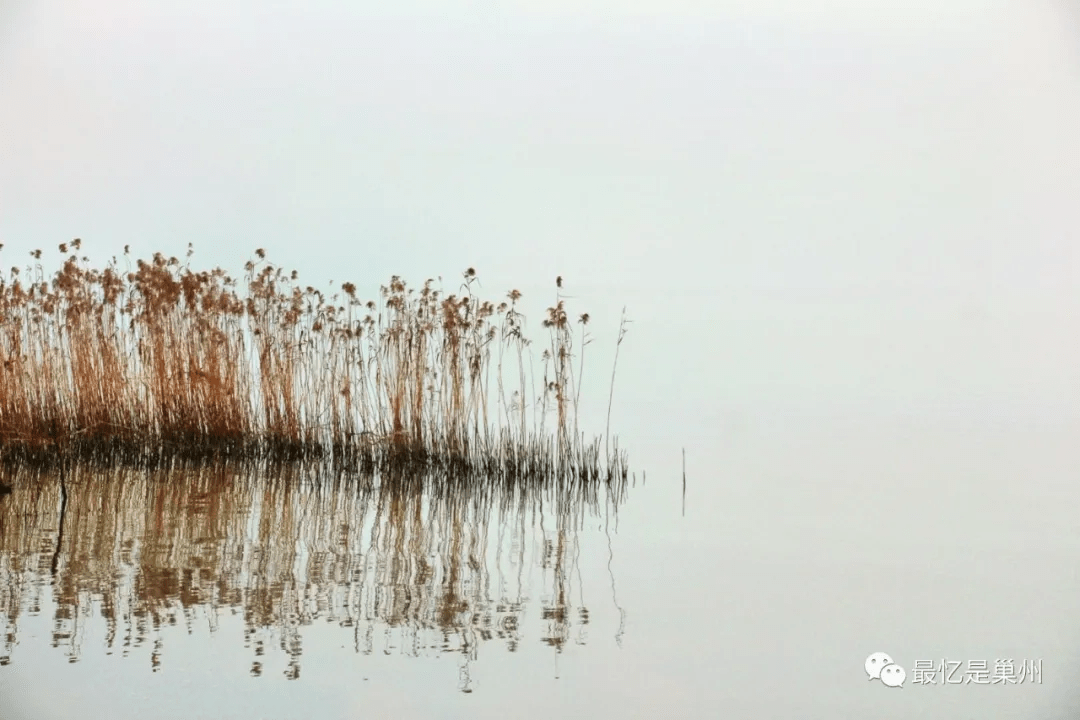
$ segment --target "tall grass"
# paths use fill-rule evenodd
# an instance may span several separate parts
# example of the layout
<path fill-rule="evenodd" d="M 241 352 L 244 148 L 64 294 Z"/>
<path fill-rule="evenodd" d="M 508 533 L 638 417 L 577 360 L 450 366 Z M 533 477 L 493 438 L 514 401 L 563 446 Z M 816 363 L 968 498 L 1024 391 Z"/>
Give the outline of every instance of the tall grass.
<path fill-rule="evenodd" d="M 396 275 L 380 291 L 378 301 L 361 301 L 352 282 L 329 296 L 266 260 L 262 248 L 246 266 L 242 284 L 221 270 L 193 270 L 190 245 L 185 261 L 158 255 L 132 263 L 126 247 L 123 270 L 115 257 L 104 269 L 91 268 L 77 240 L 61 246 L 63 266 L 48 279 L 34 250 L 34 264 L 0 279 L 0 460 L 45 461 L 60 456 L 154 462 L 213 456 L 291 459 L 326 457 L 375 468 L 416 465 L 495 475 L 558 477 L 626 477 L 626 453 L 601 454 L 599 439 L 587 443 L 576 427 L 580 391 L 572 371 L 573 326 L 560 293 L 543 322 L 551 340 L 543 355 L 544 381 L 539 396 L 525 387 L 532 361 L 517 289 L 497 304 L 478 297 L 476 270 L 466 269 L 458 293 L 446 295 L 429 280 L 417 291 Z M 583 350 L 588 314 L 578 316 Z M 555 427 L 548 431 L 547 414 L 554 415 Z"/>

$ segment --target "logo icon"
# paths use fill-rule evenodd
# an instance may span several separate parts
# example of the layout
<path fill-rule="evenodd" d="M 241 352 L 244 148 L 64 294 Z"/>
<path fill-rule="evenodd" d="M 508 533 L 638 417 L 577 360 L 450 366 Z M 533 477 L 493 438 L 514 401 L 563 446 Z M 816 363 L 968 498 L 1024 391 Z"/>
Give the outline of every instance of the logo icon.
<path fill-rule="evenodd" d="M 889 687 L 902 687 L 906 677 L 905 669 L 893 663 L 882 668 L 880 679 L 883 684 Z"/>
<path fill-rule="evenodd" d="M 884 652 L 875 652 L 868 656 L 863 665 L 870 681 L 878 679 L 887 687 L 902 687 L 906 677 L 906 671 L 901 667 L 893 662 L 892 658 Z"/>

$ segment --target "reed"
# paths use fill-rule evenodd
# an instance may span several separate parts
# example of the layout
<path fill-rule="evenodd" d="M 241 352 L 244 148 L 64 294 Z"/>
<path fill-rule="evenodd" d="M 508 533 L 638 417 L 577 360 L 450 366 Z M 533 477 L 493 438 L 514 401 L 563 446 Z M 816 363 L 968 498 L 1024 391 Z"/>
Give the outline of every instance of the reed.
<path fill-rule="evenodd" d="M 0 461 L 49 463 L 61 457 L 150 465 L 209 457 L 280 459 L 327 458 L 373 470 L 438 468 L 468 475 L 557 478 L 626 478 L 626 453 L 601 454 L 599 439 L 587 443 L 576 427 L 580 391 L 572 370 L 574 332 L 561 293 L 543 321 L 551 342 L 544 352 L 544 381 L 540 396 L 528 397 L 526 364 L 532 361 L 517 289 L 497 304 L 479 298 L 476 270 L 466 269 L 458 294 L 445 295 L 430 279 L 417 291 L 396 275 L 380 291 L 378 300 L 361 301 L 352 282 L 329 296 L 268 261 L 262 248 L 246 265 L 243 283 L 218 268 L 206 272 L 191 268 L 191 246 L 184 261 L 157 253 L 149 260 L 133 260 L 125 246 L 123 269 L 115 256 L 104 269 L 91 268 L 78 240 L 60 246 L 63 266 L 48 278 L 40 264 L 41 250 L 31 253 L 35 262 L 0 279 Z M 583 347 L 588 313 L 579 316 Z M 550 433 L 545 423 L 549 411 L 556 421 Z"/>

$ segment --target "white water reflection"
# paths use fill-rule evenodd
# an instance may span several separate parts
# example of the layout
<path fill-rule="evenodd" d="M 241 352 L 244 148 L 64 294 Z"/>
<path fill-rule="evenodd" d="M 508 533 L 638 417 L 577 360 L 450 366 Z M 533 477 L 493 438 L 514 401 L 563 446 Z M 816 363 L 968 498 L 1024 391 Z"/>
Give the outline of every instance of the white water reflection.
<path fill-rule="evenodd" d="M 51 644 L 71 662 L 102 662 L 101 653 L 125 656 L 150 646 L 149 667 L 156 673 L 169 661 L 169 627 L 215 631 L 222 615 L 240 615 L 244 621 L 243 644 L 250 652 L 249 673 L 258 677 L 268 670 L 267 647 L 276 646 L 285 654 L 274 669 L 290 680 L 301 676 L 304 629 L 319 622 L 340 627 L 340 640 L 361 655 L 397 652 L 415 656 L 454 652 L 475 661 L 483 644 L 494 641 L 512 653 L 519 648 L 526 604 L 534 603 L 543 623 L 536 639 L 558 651 L 571 642 L 583 644 L 590 618 L 580 583 L 578 531 L 588 518 L 610 516 L 624 496 L 626 485 L 568 485 L 549 491 L 455 483 L 450 479 L 401 477 L 382 481 L 291 466 L 272 466 L 259 471 L 223 467 L 173 471 L 96 470 L 75 466 L 61 479 L 55 474 L 20 473 L 3 509 L 8 520 L 0 529 L 0 591 L 9 630 L 0 663 L 18 665 L 19 624 L 52 605 Z M 104 623 L 104 648 L 85 642 L 89 624 Z"/>

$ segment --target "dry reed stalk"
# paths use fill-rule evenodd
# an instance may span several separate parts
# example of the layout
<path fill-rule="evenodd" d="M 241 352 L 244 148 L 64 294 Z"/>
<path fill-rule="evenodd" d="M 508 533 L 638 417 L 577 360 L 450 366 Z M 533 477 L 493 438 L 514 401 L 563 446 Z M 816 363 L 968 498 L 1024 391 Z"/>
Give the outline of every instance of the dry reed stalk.
<path fill-rule="evenodd" d="M 35 253 L 25 276 L 15 267 L 0 285 L 0 460 L 47 461 L 58 451 L 85 457 L 121 456 L 144 463 L 203 456 L 296 458 L 331 457 L 369 467 L 437 467 L 518 477 L 609 476 L 626 472 L 625 457 L 616 451 L 601 468 L 596 443 L 586 443 L 577 422 L 583 359 L 576 380 L 572 367 L 573 335 L 561 289 L 543 322 L 551 340 L 543 355 L 544 383 L 529 426 L 525 355 L 528 347 L 517 289 L 498 305 L 480 299 L 476 270 L 465 270 L 459 294 L 445 296 L 428 281 L 418 293 L 397 276 L 381 289 L 381 303 L 360 301 L 351 282 L 332 295 L 297 284 L 297 276 L 269 263 L 262 248 L 245 266 L 246 293 L 222 270 L 194 271 L 187 262 L 157 254 L 132 266 L 125 247 L 125 272 L 114 259 L 102 270 L 90 268 L 78 241 L 60 246 L 66 260 L 48 281 Z M 506 349 L 517 354 L 517 389 L 507 398 L 503 372 Z M 548 408 L 555 410 L 554 435 L 545 433 Z M 585 330 L 589 314 L 581 314 L 581 350 L 589 342 Z M 493 398 L 490 377 L 493 368 L 497 377 Z"/>
<path fill-rule="evenodd" d="M 627 332 L 626 325 L 630 321 L 626 319 L 626 310 L 624 306 L 621 317 L 618 336 L 616 346 L 616 351 L 613 366 L 609 396 L 609 402 L 606 427 L 605 432 L 605 438 L 610 438 L 610 420 L 613 397 L 614 384 L 619 350 Z M 609 448 L 606 450 L 609 467 L 612 461 Z M 616 449 L 616 457 L 618 457 L 618 452 Z"/>

